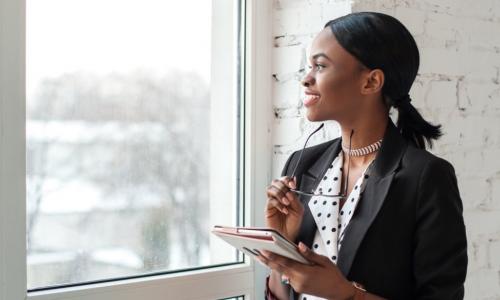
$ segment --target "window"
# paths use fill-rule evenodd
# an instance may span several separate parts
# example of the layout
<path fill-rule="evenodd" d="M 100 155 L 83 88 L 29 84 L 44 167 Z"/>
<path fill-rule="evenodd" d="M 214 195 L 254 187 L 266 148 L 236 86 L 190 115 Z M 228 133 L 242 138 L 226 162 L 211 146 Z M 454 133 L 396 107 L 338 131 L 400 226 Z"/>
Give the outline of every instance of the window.
<path fill-rule="evenodd" d="M 193 19 L 191 12 L 199 9 L 192 0 L 187 19 L 211 26 L 209 42 L 210 60 L 208 71 L 205 60 L 190 69 L 189 80 L 179 80 L 186 70 L 181 68 L 169 73 L 173 67 L 154 63 L 162 50 L 183 49 L 185 44 L 170 43 L 155 50 L 155 43 L 161 44 L 164 17 L 170 12 L 165 1 L 102 1 L 92 10 L 97 1 L 66 1 L 0 0 L 0 70 L 0 291 L 0 300 L 13 299 L 136 299 L 140 296 L 155 299 L 184 297 L 222 299 L 243 295 L 252 300 L 254 293 L 254 264 L 220 241 L 211 237 L 208 231 L 215 223 L 262 225 L 263 191 L 269 180 L 266 176 L 270 171 L 269 119 L 256 120 L 256 116 L 267 116 L 270 111 L 270 16 L 270 3 L 251 1 L 213 0 L 208 18 Z M 199 236 L 180 246 L 177 239 L 194 228 L 200 229 Z M 164 180 L 168 167 L 176 170 L 173 184 Z M 171 109 L 178 108 L 185 116 L 176 122 L 166 117 L 176 118 Z M 184 171 L 201 176 L 195 183 L 187 181 Z M 188 186 L 206 194 L 194 197 L 185 191 Z M 192 162 L 194 157 L 198 162 L 184 169 L 174 167 Z M 168 153 L 177 146 L 178 156 Z M 175 85 L 170 89 L 165 88 L 172 79 Z M 197 219 L 201 212 L 206 214 L 206 219 Z M 186 68 L 198 58 L 183 64 Z M 196 50 L 204 49 L 199 40 Z M 170 16 L 181 16 L 182 12 L 177 11 Z M 262 278 L 258 278 L 255 287 L 261 285 Z M 48 17 L 51 9 L 58 12 Z M 196 30 L 197 37 L 205 29 Z M 115 50 L 128 46 L 123 52 Z"/>
<path fill-rule="evenodd" d="M 166 272 L 241 261 L 234 249 L 210 237 L 210 226 L 216 223 L 238 225 L 238 209 L 242 200 L 237 193 L 240 161 L 239 150 L 242 140 L 239 134 L 240 96 L 228 94 L 222 100 L 211 97 L 211 91 L 218 83 L 211 84 L 211 66 L 213 62 L 220 73 L 214 73 L 216 80 L 227 79 L 226 86 L 230 91 L 238 89 L 241 56 L 211 59 L 212 2 L 204 0 L 173 1 L 139 0 L 71 0 L 27 0 L 27 7 L 27 173 L 27 222 L 28 288 L 33 289 L 159 272 Z M 238 40 L 230 31 L 223 34 L 231 41 L 232 52 L 238 53 Z M 219 1 L 225 6 L 238 10 L 237 2 Z"/>
<path fill-rule="evenodd" d="M 159 272 L 180 270 L 242 261 L 231 247 L 211 238 L 210 227 L 215 223 L 238 225 L 238 218 L 239 146 L 239 93 L 222 99 L 211 97 L 211 67 L 213 60 L 220 72 L 226 72 L 226 88 L 235 90 L 238 86 L 239 57 L 226 56 L 225 60 L 211 59 L 212 2 L 204 0 L 169 1 L 119 0 L 27 0 L 27 222 L 28 288 L 33 289 Z M 239 45 L 233 31 L 225 31 L 223 37 L 233 42 L 227 54 L 236 53 Z M 219 1 L 236 13 L 239 6 L 228 1 Z"/>

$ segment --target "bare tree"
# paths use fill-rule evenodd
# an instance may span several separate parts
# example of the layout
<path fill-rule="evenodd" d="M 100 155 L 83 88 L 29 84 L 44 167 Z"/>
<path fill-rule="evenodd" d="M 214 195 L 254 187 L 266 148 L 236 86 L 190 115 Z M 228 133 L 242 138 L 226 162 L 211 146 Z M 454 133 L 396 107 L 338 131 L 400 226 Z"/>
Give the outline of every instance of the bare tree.
<path fill-rule="evenodd" d="M 28 111 L 28 119 L 45 122 L 57 120 L 61 122 L 80 121 L 93 128 L 113 121 L 127 138 L 123 140 L 107 139 L 101 135 L 85 139 L 84 143 L 64 146 L 72 148 L 69 155 L 58 162 L 66 167 L 63 175 L 58 169 L 58 165 L 50 164 L 50 149 L 52 141 L 41 141 L 30 144 L 28 157 L 33 193 L 31 213 L 28 219 L 29 245 L 33 244 L 31 235 L 34 231 L 44 196 L 41 186 L 48 175 L 53 176 L 77 177 L 91 182 L 100 188 L 102 192 L 110 198 L 123 197 L 131 208 L 146 211 L 141 228 L 141 247 L 133 250 L 141 254 L 145 270 L 151 270 L 155 267 L 168 267 L 172 230 L 177 229 L 180 235 L 193 237 L 189 242 L 181 243 L 188 265 L 193 266 L 199 262 L 200 247 L 208 244 L 207 231 L 202 228 L 208 207 L 208 180 L 209 90 L 205 82 L 195 74 L 171 73 L 158 78 L 142 71 L 130 74 L 111 74 L 104 76 L 82 73 L 67 74 L 60 77 L 44 80 Z M 159 201 L 152 206 L 139 206 L 145 196 L 145 192 Z M 85 229 L 90 212 L 82 218 L 80 231 Z M 102 157 L 92 157 L 92 153 L 107 154 Z M 149 128 L 159 129 L 153 133 L 144 130 Z M 139 134 L 132 129 L 136 124 L 139 129 Z"/>

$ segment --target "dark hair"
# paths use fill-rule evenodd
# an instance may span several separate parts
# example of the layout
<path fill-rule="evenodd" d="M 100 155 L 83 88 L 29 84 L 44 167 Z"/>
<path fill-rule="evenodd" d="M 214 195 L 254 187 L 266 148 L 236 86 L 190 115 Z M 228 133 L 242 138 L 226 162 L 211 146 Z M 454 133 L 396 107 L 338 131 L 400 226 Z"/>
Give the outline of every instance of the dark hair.
<path fill-rule="evenodd" d="M 432 139 L 437 140 L 442 134 L 440 125 L 433 125 L 426 121 L 410 102 L 409 91 L 415 79 L 419 66 L 419 52 L 415 41 L 411 34 L 402 23 L 392 16 L 377 12 L 356 12 L 328 21 L 324 27 L 329 27 L 340 45 L 366 67 L 370 69 L 379 69 L 383 71 L 385 79 L 382 91 L 385 103 L 388 107 L 393 106 L 398 109 L 398 117 L 397 126 L 403 137 L 419 148 L 426 149 L 425 140 L 432 149 Z"/>

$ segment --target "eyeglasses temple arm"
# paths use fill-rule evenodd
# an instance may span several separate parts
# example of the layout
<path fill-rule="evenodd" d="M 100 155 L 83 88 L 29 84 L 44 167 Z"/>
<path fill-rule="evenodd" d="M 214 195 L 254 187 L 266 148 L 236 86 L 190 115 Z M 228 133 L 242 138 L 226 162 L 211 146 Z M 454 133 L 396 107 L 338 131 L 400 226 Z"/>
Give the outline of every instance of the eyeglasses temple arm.
<path fill-rule="evenodd" d="M 300 161 L 301 161 L 304 150 L 305 149 L 309 139 L 310 139 L 312 135 L 313 135 L 317 132 L 324 127 L 324 123 L 322 123 L 319 127 L 310 134 L 306 140 L 306 141 L 301 151 L 298 159 L 293 170 L 291 177 L 293 179 L 295 175 L 295 173 Z"/>
<path fill-rule="evenodd" d="M 347 174 L 346 179 L 344 185 L 344 194 L 347 198 L 348 179 L 349 177 L 350 165 L 350 156 L 352 141 L 352 137 L 354 133 L 354 129 L 352 129 L 351 132 L 349 139 L 349 145 L 348 162 Z"/>

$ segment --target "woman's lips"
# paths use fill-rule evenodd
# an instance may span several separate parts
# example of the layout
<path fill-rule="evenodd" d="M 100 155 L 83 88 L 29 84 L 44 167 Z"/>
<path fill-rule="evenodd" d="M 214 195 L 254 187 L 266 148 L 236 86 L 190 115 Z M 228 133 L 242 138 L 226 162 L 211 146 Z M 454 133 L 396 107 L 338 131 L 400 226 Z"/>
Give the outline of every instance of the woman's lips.
<path fill-rule="evenodd" d="M 306 95 L 303 101 L 304 106 L 307 107 L 314 105 L 315 103 L 319 101 L 320 96 L 319 95 L 311 94 L 306 94 Z"/>

